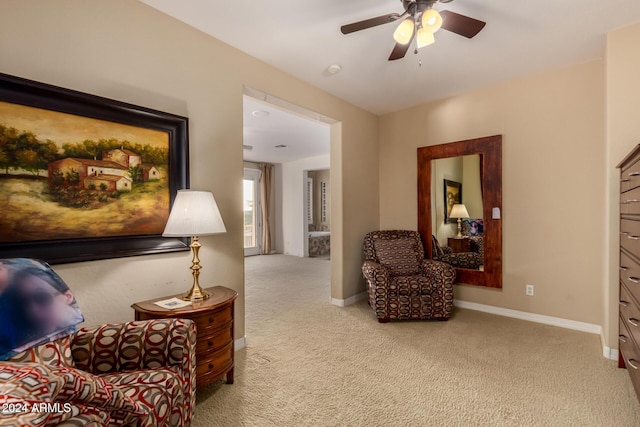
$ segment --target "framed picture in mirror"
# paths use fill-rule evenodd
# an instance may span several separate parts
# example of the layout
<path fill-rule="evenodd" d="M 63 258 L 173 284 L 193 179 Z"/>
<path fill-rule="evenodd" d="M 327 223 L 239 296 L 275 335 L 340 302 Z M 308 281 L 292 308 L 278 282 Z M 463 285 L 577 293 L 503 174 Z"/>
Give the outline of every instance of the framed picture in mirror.
<path fill-rule="evenodd" d="M 457 219 L 450 217 L 451 211 L 454 205 L 462 203 L 462 183 L 444 179 L 444 223 L 455 223 Z"/>

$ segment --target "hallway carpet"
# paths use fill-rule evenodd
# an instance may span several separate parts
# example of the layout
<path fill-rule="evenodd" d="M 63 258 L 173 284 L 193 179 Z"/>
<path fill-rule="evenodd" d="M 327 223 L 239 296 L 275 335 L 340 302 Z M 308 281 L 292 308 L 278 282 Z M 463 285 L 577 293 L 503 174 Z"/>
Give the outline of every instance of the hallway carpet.
<path fill-rule="evenodd" d="M 247 347 L 237 353 L 234 385 L 225 385 L 220 381 L 198 390 L 194 426 L 584 426 L 607 426 L 630 427 L 640 425 L 640 409 L 626 371 L 616 368 L 616 362 L 602 358 L 600 339 L 597 335 L 573 331 L 458 308 L 449 322 L 426 321 L 378 323 L 365 301 L 345 308 L 330 305 L 329 281 L 330 261 L 276 255 L 246 258 L 246 326 Z"/>

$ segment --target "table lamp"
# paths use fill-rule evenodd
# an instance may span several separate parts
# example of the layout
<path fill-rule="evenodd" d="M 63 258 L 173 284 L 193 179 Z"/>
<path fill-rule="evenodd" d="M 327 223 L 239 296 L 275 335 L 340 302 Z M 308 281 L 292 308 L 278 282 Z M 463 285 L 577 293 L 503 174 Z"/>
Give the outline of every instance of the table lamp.
<path fill-rule="evenodd" d="M 462 239 L 463 237 L 461 233 L 461 218 L 469 218 L 468 212 L 464 204 L 454 204 L 451 210 L 450 217 L 453 218 L 457 218 L 457 225 L 458 233 L 456 236 L 457 239 Z"/>
<path fill-rule="evenodd" d="M 190 247 L 193 253 L 192 267 L 193 284 L 190 291 L 182 296 L 183 300 L 195 302 L 207 299 L 210 295 L 200 287 L 198 280 L 201 268 L 198 252 L 201 246 L 199 242 L 199 236 L 217 234 L 227 232 L 213 194 L 207 191 L 187 190 L 178 190 L 177 194 L 164 231 L 162 235 L 166 237 L 191 237 Z"/>

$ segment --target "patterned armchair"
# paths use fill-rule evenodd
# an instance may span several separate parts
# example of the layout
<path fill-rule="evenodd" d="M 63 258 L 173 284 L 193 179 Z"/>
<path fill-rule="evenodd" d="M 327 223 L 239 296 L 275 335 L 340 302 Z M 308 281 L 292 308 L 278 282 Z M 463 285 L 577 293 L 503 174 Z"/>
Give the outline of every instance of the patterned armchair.
<path fill-rule="evenodd" d="M 452 253 L 451 248 L 447 247 L 441 247 L 434 235 L 432 237 L 432 249 L 433 259 L 446 263 L 456 268 L 473 269 L 478 270 L 483 263 L 483 255 L 478 252 L 470 252 Z"/>
<path fill-rule="evenodd" d="M 369 304 L 375 312 L 380 323 L 385 323 L 392 319 L 396 320 L 407 319 L 426 319 L 449 320 L 453 307 L 453 282 L 455 278 L 455 271 L 451 266 L 441 262 L 424 259 L 424 250 L 419 233 L 415 231 L 393 230 L 395 231 L 376 231 L 367 234 L 364 239 L 364 253 L 365 259 L 362 270 L 367 282 Z"/>
<path fill-rule="evenodd" d="M 52 425 L 115 426 L 127 425 L 146 426 L 189 426 L 195 404 L 195 326 L 192 321 L 178 318 L 102 325 L 96 328 L 84 328 L 71 335 L 30 349 L 15 355 L 8 360 L 0 363 L 0 401 L 13 411 L 0 412 L 0 425 L 14 426 L 31 425 L 48 426 Z M 32 407 L 43 404 L 48 406 L 48 411 L 32 412 Z"/>

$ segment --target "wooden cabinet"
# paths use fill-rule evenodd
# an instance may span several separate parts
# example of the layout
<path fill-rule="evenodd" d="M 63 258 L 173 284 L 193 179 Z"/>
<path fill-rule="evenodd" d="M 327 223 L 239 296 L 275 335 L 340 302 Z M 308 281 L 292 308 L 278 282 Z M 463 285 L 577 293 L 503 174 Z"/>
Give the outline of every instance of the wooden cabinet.
<path fill-rule="evenodd" d="M 621 172 L 620 199 L 620 272 L 619 284 L 620 288 L 619 296 L 619 367 L 627 368 L 637 395 L 640 399 L 640 234 L 640 144 L 619 164 Z"/>
<path fill-rule="evenodd" d="M 196 348 L 196 379 L 197 387 L 201 387 L 219 379 L 226 375 L 226 384 L 232 384 L 234 380 L 234 336 L 233 332 L 234 314 L 234 302 L 237 297 L 237 293 L 230 289 L 220 286 L 206 289 L 212 296 L 206 300 L 181 309 L 169 310 L 154 304 L 154 302 L 176 297 L 180 298 L 182 294 L 173 295 L 133 304 L 132 307 L 135 311 L 135 320 L 142 320 L 168 318 L 176 318 L 191 319 L 196 325 L 196 335 L 197 339 Z"/>
<path fill-rule="evenodd" d="M 454 253 L 470 252 L 470 238 L 456 238 L 448 237 L 448 245 L 452 250 L 453 254 Z"/>

